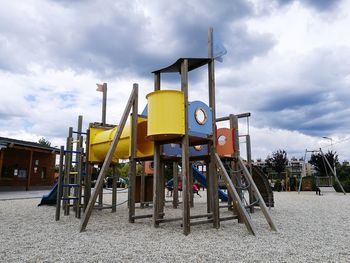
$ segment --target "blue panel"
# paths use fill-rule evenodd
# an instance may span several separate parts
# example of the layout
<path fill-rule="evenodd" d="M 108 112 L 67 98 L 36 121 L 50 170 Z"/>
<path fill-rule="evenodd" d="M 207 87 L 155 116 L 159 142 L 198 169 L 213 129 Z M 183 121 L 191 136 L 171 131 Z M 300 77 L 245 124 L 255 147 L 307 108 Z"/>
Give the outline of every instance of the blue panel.
<path fill-rule="evenodd" d="M 178 144 L 166 144 L 164 145 L 163 146 L 163 154 L 167 156 L 172 156 L 181 157 L 182 154 L 180 145 Z"/>
<path fill-rule="evenodd" d="M 182 155 L 182 153 L 181 148 L 179 144 L 166 144 L 164 145 L 163 146 L 163 155 L 177 157 L 181 157 Z M 206 145 L 201 145 L 200 149 L 198 151 L 198 147 L 196 150 L 194 146 L 189 147 L 189 154 L 191 157 L 194 156 L 203 156 L 208 155 L 208 146 Z"/>
<path fill-rule="evenodd" d="M 210 108 L 204 103 L 200 101 L 192 101 L 194 102 L 189 102 L 188 112 L 189 126 L 189 136 L 207 137 L 207 136 L 212 134 L 213 133 L 212 128 L 212 113 Z M 197 109 L 202 109 L 204 112 L 206 116 L 206 121 L 202 124 L 198 123 L 196 119 L 195 114 Z"/>
<path fill-rule="evenodd" d="M 197 147 L 193 146 L 189 148 L 189 153 L 191 157 L 194 156 L 201 156 L 208 155 L 208 145 L 200 145 L 200 147 Z"/>

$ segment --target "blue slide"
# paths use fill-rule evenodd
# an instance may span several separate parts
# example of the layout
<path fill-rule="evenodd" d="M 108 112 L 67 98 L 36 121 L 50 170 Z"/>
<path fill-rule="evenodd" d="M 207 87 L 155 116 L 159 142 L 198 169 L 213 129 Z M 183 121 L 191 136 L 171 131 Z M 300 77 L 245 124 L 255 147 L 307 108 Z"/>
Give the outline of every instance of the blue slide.
<path fill-rule="evenodd" d="M 202 186 L 207 187 L 206 180 L 206 176 L 201 173 L 196 167 L 192 166 L 192 172 L 194 179 L 198 181 Z M 228 197 L 226 193 L 220 189 L 218 189 L 219 199 L 220 197 L 221 201 L 226 202 L 228 201 Z"/>
<path fill-rule="evenodd" d="M 57 195 L 58 183 L 56 183 L 48 194 L 44 194 L 40 203 L 38 206 L 45 205 L 56 205 Z"/>

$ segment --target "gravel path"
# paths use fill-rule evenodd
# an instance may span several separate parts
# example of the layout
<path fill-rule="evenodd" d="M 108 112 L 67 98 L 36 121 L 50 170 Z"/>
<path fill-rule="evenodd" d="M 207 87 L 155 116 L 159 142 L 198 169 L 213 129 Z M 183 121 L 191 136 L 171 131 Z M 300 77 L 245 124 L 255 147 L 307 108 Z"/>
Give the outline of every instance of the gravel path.
<path fill-rule="evenodd" d="M 115 215 L 108 210 L 94 211 L 85 233 L 78 233 L 79 220 L 74 217 L 73 213 L 69 216 L 61 216 L 59 223 L 54 220 L 55 208 L 46 206 L 37 207 L 39 199 L 13 200 L 0 201 L 0 262 L 7 262 L 350 262 L 350 195 L 332 194 L 317 196 L 312 192 L 292 193 L 275 193 L 275 208 L 271 209 L 272 216 L 279 229 L 278 233 L 270 231 L 261 211 L 257 210 L 252 216 L 258 232 L 256 237 L 249 235 L 243 224 L 232 221 L 221 222 L 221 228 L 217 230 L 208 224 L 192 227 L 190 236 L 184 236 L 179 222 L 166 223 L 155 229 L 150 218 L 138 220 L 133 225 L 127 222 L 128 214 L 126 204 L 119 206 Z M 205 195 L 201 198 L 195 198 L 195 208 L 191 210 L 192 214 L 205 212 Z M 167 203 L 165 211 L 166 217 L 181 216 L 181 209 L 171 209 L 171 203 Z M 153 213 L 151 208 L 137 209 L 136 214 Z M 118 197 L 118 203 L 126 199 L 126 193 L 120 193 Z M 230 215 L 226 209 L 221 209 L 221 215 Z M 111 195 L 106 195 L 105 202 L 110 201 Z"/>

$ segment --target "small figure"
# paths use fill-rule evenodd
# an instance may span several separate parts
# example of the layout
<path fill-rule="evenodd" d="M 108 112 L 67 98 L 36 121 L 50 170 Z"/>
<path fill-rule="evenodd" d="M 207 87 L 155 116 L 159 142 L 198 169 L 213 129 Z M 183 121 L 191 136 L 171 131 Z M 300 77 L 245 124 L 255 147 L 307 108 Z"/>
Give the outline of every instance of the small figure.
<path fill-rule="evenodd" d="M 192 186 L 192 188 L 193 192 L 200 196 L 201 197 L 200 193 L 199 195 L 200 185 L 198 183 L 194 183 Z"/>

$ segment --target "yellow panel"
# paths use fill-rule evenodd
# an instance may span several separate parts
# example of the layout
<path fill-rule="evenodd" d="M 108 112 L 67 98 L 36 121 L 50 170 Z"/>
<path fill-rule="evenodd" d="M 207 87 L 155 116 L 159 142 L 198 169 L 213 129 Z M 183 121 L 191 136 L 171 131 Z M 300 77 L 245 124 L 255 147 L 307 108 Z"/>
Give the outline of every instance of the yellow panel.
<path fill-rule="evenodd" d="M 168 138 L 172 138 L 179 137 L 185 134 L 184 111 L 184 93 L 180 91 L 172 90 L 160 90 L 148 94 L 146 97 L 148 100 L 148 121 L 147 134 L 150 139 L 157 140 L 164 140 Z"/>

